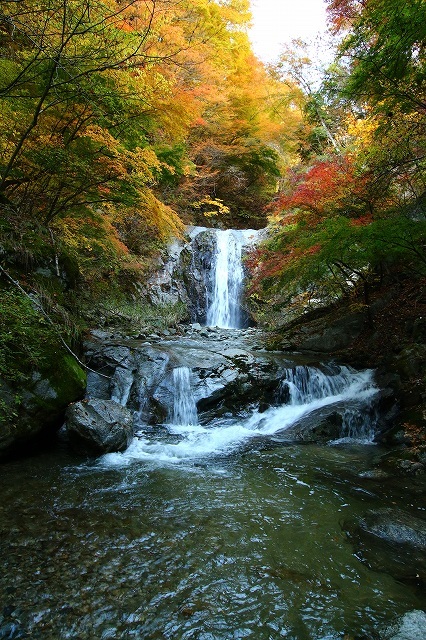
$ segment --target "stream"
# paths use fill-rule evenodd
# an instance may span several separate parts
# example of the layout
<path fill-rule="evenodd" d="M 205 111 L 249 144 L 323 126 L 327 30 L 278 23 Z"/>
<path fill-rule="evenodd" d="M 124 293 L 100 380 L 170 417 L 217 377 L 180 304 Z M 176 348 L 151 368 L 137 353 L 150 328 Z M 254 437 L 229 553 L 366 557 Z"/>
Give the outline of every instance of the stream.
<path fill-rule="evenodd" d="M 135 417 L 135 436 L 128 450 L 95 458 L 71 452 L 64 429 L 50 450 L 3 464 L 0 497 L 0 545 L 4 568 L 0 576 L 0 640 L 19 638 L 91 640 L 112 639 L 224 640 L 250 638 L 254 640 L 424 640 L 426 596 L 416 581 L 398 580 L 386 566 L 372 569 L 348 538 L 346 522 L 361 517 L 368 510 L 392 505 L 424 520 L 424 480 L 381 476 L 380 465 L 388 453 L 373 441 L 379 418 L 375 401 L 379 393 L 372 371 L 356 371 L 342 364 L 314 362 L 302 356 L 265 352 L 260 332 L 244 326 L 235 306 L 242 278 L 224 291 L 227 280 L 223 246 L 220 266 L 211 270 L 211 286 L 206 295 L 206 315 L 215 328 L 188 327 L 185 334 L 123 340 L 98 333 L 87 346 L 88 361 L 111 374 L 110 386 L 93 374 L 87 392 L 128 407 Z M 322 422 L 331 432 L 322 443 L 314 441 L 310 436 Z M 231 261 L 240 260 L 241 251 L 233 251 Z"/>

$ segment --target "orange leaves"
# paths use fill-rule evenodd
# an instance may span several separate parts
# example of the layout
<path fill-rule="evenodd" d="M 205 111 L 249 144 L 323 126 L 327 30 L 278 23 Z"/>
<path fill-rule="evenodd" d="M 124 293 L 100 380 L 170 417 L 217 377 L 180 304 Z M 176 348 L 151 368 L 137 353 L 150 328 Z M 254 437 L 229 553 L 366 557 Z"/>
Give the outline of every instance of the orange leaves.
<path fill-rule="evenodd" d="M 372 223 L 373 222 L 373 218 L 371 214 L 368 215 L 360 216 L 358 218 L 350 220 L 350 224 L 355 227 L 359 227 L 366 226 Z"/>
<path fill-rule="evenodd" d="M 329 6 L 328 6 L 327 10 L 334 33 L 337 33 L 347 28 L 354 18 L 358 16 L 366 0 L 327 0 Z"/>
<path fill-rule="evenodd" d="M 316 243 L 302 252 L 302 255 L 306 256 L 309 255 L 314 255 L 318 253 L 319 253 L 322 248 L 322 244 L 320 243 Z"/>

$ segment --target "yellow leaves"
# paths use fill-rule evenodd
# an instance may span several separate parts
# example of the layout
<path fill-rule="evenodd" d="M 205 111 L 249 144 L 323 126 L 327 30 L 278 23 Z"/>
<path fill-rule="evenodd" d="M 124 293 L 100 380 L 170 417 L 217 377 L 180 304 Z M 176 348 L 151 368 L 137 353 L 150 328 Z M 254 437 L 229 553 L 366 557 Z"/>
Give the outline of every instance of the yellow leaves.
<path fill-rule="evenodd" d="M 63 245 L 77 260 L 83 276 L 91 271 L 93 260 L 100 260 L 100 264 L 105 270 L 110 269 L 129 253 L 127 248 L 118 237 L 117 232 L 108 216 L 101 210 L 92 211 L 86 209 L 72 215 L 56 219 L 51 226 L 60 238 Z"/>
<path fill-rule="evenodd" d="M 88 138 L 96 145 L 93 162 L 113 179 L 118 179 L 141 185 L 155 182 L 155 174 L 161 171 L 163 164 L 158 158 L 155 152 L 149 147 L 143 148 L 137 147 L 133 150 L 125 149 L 115 137 L 106 129 L 96 125 L 89 125 L 79 137 Z"/>
<path fill-rule="evenodd" d="M 95 142 L 100 143 L 102 147 L 113 153 L 117 152 L 119 145 L 118 140 L 106 129 L 100 126 L 95 124 L 91 124 L 85 128 L 83 132 L 79 137 L 86 137 L 91 138 L 91 140 Z"/>
<path fill-rule="evenodd" d="M 363 150 L 367 150 L 372 145 L 375 133 L 379 125 L 378 119 L 371 115 L 363 118 L 357 117 L 352 114 L 347 117 L 347 124 L 346 131 L 350 141 L 350 147 L 356 152 L 360 152 Z"/>
<path fill-rule="evenodd" d="M 133 151 L 126 150 L 123 154 L 123 158 L 126 161 L 128 169 L 128 175 L 132 178 L 136 177 L 140 183 L 148 183 L 154 181 L 154 171 L 160 171 L 162 164 L 152 149 L 148 148 L 142 149 L 138 147 Z"/>
<path fill-rule="evenodd" d="M 144 216 L 149 222 L 155 226 L 161 239 L 168 240 L 173 236 L 182 237 L 184 229 L 184 225 L 172 208 L 164 204 L 159 200 L 155 196 L 149 189 L 140 194 L 140 208 L 139 215 Z"/>
<path fill-rule="evenodd" d="M 191 204 L 192 208 L 198 210 L 202 210 L 204 216 L 208 218 L 223 214 L 227 214 L 230 213 L 230 208 L 222 203 L 224 201 L 218 198 L 213 198 L 206 196 L 198 201 L 196 201 Z M 213 209 L 210 207 L 214 207 Z M 207 210 L 204 209 L 207 208 Z"/>

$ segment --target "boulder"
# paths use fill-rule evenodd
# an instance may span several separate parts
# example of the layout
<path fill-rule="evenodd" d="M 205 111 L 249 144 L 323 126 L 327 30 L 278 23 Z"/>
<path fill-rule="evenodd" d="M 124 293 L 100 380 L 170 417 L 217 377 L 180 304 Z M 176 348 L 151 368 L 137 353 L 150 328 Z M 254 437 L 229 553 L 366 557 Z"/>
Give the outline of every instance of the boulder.
<path fill-rule="evenodd" d="M 283 432 L 283 437 L 293 442 L 316 443 L 325 443 L 342 437 L 342 427 L 344 407 L 341 407 L 340 412 L 334 407 L 325 407 L 313 412 L 308 416 L 305 416 Z"/>
<path fill-rule="evenodd" d="M 75 449 L 82 453 L 99 455 L 114 452 L 122 452 L 128 447 L 133 437 L 133 417 L 131 412 L 124 407 L 113 401 L 93 398 L 72 404 L 68 408 L 66 414 L 66 428 L 71 443 Z"/>
<path fill-rule="evenodd" d="M 379 635 L 382 640 L 426 640 L 426 612 L 419 610 L 414 610 L 407 613 L 395 623 L 385 629 L 386 630 Z"/>
<path fill-rule="evenodd" d="M 285 337 L 282 341 L 280 346 L 285 350 L 297 350 L 331 354 L 347 348 L 361 333 L 366 325 L 366 317 L 364 313 L 348 313 L 336 318 L 331 317 L 324 313 L 318 318 L 312 313 L 313 319 L 308 315 L 290 323 L 287 328 L 285 324 L 280 330 Z"/>

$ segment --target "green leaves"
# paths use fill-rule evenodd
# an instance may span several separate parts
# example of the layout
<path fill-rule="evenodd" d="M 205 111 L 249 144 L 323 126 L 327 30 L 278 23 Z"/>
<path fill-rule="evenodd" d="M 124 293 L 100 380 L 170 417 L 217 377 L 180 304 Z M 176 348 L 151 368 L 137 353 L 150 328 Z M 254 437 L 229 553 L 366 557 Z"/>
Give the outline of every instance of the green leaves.
<path fill-rule="evenodd" d="M 424 110 L 426 106 L 425 96 L 426 76 L 425 44 L 426 40 L 426 6 L 423 0 L 412 0 L 408 2 L 398 3 L 393 0 L 375 0 L 368 3 L 354 23 L 353 29 L 343 42 L 341 49 L 343 55 L 348 56 L 352 59 L 352 70 L 345 89 L 346 94 L 351 97 L 373 99 L 377 108 L 391 110 L 395 105 L 407 112 Z"/>
<path fill-rule="evenodd" d="M 0 289 L 0 377 L 11 382 L 18 382 L 29 379 L 32 369 L 43 365 L 45 355 L 44 343 L 52 343 L 57 344 L 57 338 L 45 319 L 32 306 L 30 300 L 17 292 L 6 289 Z"/>

